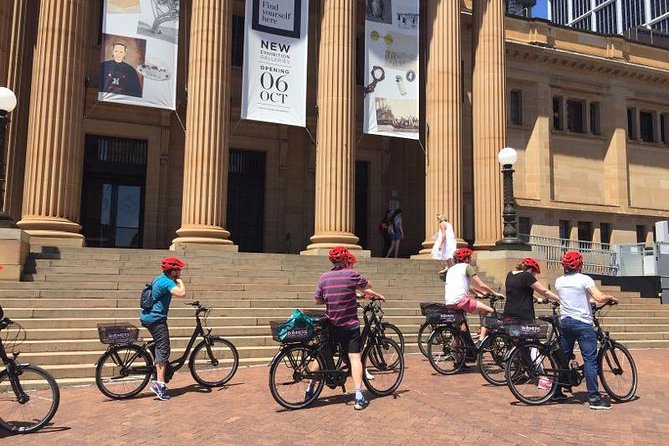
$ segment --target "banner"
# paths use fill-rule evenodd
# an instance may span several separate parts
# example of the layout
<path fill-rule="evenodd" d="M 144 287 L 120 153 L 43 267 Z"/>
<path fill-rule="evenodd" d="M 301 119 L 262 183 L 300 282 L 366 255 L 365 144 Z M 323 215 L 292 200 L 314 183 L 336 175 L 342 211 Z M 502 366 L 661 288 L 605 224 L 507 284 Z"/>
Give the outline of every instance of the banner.
<path fill-rule="evenodd" d="M 246 0 L 243 76 L 243 86 L 241 112 L 241 119 L 245 119 L 305 127 L 306 123 L 306 104 L 308 32 L 308 0 Z"/>
<path fill-rule="evenodd" d="M 419 101 L 419 2 L 415 0 L 365 0 L 366 11 L 365 32 L 365 114 L 363 124 L 365 133 L 413 139 L 419 139 L 419 124 L 420 120 Z"/>
<path fill-rule="evenodd" d="M 104 10 L 102 28 L 100 73 L 98 91 L 98 100 L 102 101 L 169 109 L 176 109 L 176 86 L 179 18 L 179 0 L 104 0 Z"/>

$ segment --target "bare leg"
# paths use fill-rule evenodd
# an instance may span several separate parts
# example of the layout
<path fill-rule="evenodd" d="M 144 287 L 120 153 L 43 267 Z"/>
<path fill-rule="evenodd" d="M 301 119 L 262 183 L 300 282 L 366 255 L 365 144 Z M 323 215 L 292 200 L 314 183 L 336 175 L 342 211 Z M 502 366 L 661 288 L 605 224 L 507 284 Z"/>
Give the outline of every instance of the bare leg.
<path fill-rule="evenodd" d="M 156 370 L 156 375 L 157 381 L 164 383 L 165 381 L 166 368 L 166 364 L 164 363 L 155 364 Z"/>
<path fill-rule="evenodd" d="M 361 361 L 361 353 L 350 353 L 348 354 L 351 365 L 351 372 L 353 381 L 356 388 L 361 388 L 363 384 L 362 373 L 363 375 L 363 369 Z"/>
<path fill-rule="evenodd" d="M 394 257 L 396 258 L 398 257 L 400 242 L 402 240 L 397 240 L 396 242 L 395 249 L 395 253 Z"/>
<path fill-rule="evenodd" d="M 480 302 L 477 302 L 477 305 L 476 312 L 482 317 L 492 313 L 493 309 L 487 305 L 484 304 Z M 481 326 L 480 329 L 480 339 L 484 339 L 488 332 L 488 329 L 485 327 Z"/>

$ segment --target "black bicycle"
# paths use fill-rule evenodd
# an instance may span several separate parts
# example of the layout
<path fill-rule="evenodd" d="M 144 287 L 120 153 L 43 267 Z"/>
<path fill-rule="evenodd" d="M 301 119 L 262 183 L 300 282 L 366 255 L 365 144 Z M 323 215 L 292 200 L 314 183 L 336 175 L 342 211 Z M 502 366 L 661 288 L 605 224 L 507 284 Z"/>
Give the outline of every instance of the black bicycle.
<path fill-rule="evenodd" d="M 531 339 L 526 340 L 512 350 L 506 365 L 506 376 L 509 389 L 518 400 L 529 405 L 540 405 L 550 400 L 560 387 L 567 389 L 580 384 L 584 378 L 583 365 L 579 365 L 574 356 L 567 358 L 560 346 L 559 317 L 556 310 L 560 304 L 553 303 L 553 314 L 549 316 L 540 316 L 538 319 L 551 325 L 557 334 L 546 343 Z M 609 333 L 601 328 L 599 317 L 602 310 L 612 305 L 612 301 L 601 305 L 592 304 L 593 320 L 599 346 L 597 361 L 599 378 L 605 390 L 615 402 L 625 402 L 631 400 L 635 395 L 638 383 L 638 376 L 636 366 L 631 354 L 625 347 L 610 337 Z M 540 325 L 536 323 L 529 323 L 518 328 L 518 336 L 522 338 L 533 337 L 526 334 L 541 330 Z"/>
<path fill-rule="evenodd" d="M 45 370 L 35 365 L 19 362 L 19 353 L 16 349 L 26 338 L 24 329 L 18 324 L 3 316 L 2 309 L 0 308 L 0 339 L 0 357 L 6 369 L 0 372 L 0 428 L 13 433 L 23 434 L 35 432 L 45 426 L 54 416 L 59 406 L 60 395 L 58 386 L 54 378 Z M 11 358 L 7 354 L 11 350 Z"/>
<path fill-rule="evenodd" d="M 143 390 L 155 372 L 153 361 L 154 341 L 145 342 L 141 345 L 136 344 L 138 328 L 130 326 L 107 326 L 99 325 L 101 342 L 112 344 L 97 362 L 95 375 L 97 388 L 106 396 L 113 399 L 125 399 L 133 397 Z M 206 320 L 211 310 L 196 301 L 185 304 L 195 308 L 196 327 L 181 357 L 167 363 L 166 381 L 170 380 L 174 373 L 184 365 L 188 359 L 190 372 L 196 382 L 205 387 L 217 387 L 225 385 L 234 375 L 237 370 L 239 362 L 239 355 L 234 345 L 223 337 L 211 335 L 211 328 L 207 328 Z M 204 338 L 194 348 L 190 355 L 191 349 L 198 337 Z"/>
<path fill-rule="evenodd" d="M 311 316 L 314 323 L 314 333 L 300 327 L 280 339 L 279 335 L 280 327 L 286 321 L 274 321 L 270 323 L 274 340 L 282 343 L 280 350 L 270 363 L 269 382 L 270 391 L 276 402 L 287 409 L 298 409 L 306 407 L 316 400 L 326 385 L 332 389 L 340 387 L 345 394 L 345 384 L 350 372 L 345 359 L 335 362 L 335 355 L 340 347 L 331 343 L 329 338 L 330 324 L 324 316 Z M 382 325 L 376 316 L 374 306 L 379 304 L 373 299 L 363 307 L 364 326 L 362 334 L 363 339 L 362 366 L 369 373 L 363 373 L 363 382 L 372 395 L 385 396 L 392 394 L 400 385 L 404 375 L 404 358 L 400 347 L 397 342 L 385 336 L 382 330 Z"/>

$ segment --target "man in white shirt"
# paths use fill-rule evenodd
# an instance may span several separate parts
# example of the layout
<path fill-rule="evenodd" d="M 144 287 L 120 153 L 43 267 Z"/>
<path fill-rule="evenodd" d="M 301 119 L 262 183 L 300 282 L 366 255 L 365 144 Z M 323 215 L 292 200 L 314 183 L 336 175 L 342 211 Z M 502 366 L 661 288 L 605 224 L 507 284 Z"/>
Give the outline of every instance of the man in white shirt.
<path fill-rule="evenodd" d="M 577 339 L 584 361 L 584 370 L 588 394 L 589 408 L 599 410 L 606 410 L 612 408 L 609 402 L 601 398 L 598 387 L 597 340 L 596 333 L 594 328 L 590 298 L 599 303 L 604 303 L 609 301 L 618 302 L 613 296 L 603 294 L 596 286 L 592 278 L 581 273 L 584 259 L 580 253 L 573 251 L 568 251 L 563 256 L 561 261 L 564 268 L 564 275 L 557 279 L 555 285 L 556 291 L 560 298 L 560 317 L 561 347 L 568 359 L 572 357 L 574 344 Z"/>

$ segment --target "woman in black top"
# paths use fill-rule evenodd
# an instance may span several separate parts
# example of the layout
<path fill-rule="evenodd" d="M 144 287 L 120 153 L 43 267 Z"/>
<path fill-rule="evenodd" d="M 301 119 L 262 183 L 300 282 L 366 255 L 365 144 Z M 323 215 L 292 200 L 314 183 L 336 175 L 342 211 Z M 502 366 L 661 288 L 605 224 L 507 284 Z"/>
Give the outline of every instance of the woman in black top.
<path fill-rule="evenodd" d="M 543 286 L 536 278 L 536 274 L 540 274 L 540 267 L 536 260 L 528 257 L 523 259 L 514 271 L 509 272 L 506 278 L 506 301 L 504 309 L 504 316 L 514 317 L 526 320 L 531 320 L 535 318 L 533 302 L 533 295 L 535 291 L 545 297 L 558 301 L 559 297 Z"/>

